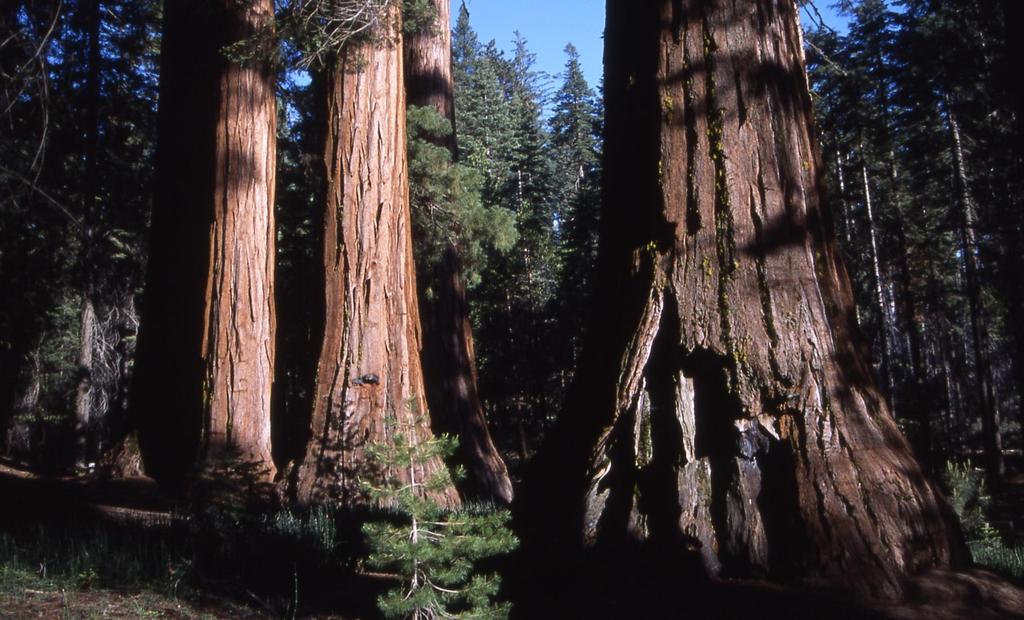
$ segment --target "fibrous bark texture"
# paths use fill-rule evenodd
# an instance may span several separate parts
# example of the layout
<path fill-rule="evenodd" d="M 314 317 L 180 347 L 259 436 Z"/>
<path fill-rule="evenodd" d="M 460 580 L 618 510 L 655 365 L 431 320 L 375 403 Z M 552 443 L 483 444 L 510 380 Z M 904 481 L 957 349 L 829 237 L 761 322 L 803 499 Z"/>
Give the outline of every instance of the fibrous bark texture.
<path fill-rule="evenodd" d="M 457 437 L 459 446 L 456 456 L 459 463 L 465 466 L 468 476 L 458 485 L 465 496 L 508 504 L 512 501 L 513 491 L 506 466 L 491 437 L 479 395 L 473 339 L 466 289 L 461 273 L 460 252 L 454 244 L 449 244 L 441 259 L 434 264 L 432 274 L 418 274 L 434 283 L 433 299 L 419 298 L 423 329 L 423 365 L 433 430 Z M 444 144 L 455 157 L 454 98 L 451 61 L 450 0 L 431 0 L 436 16 L 434 25 L 405 39 L 405 82 L 409 105 L 432 107 L 452 124 L 453 130 Z"/>
<path fill-rule="evenodd" d="M 550 491 L 529 498 L 532 505 L 545 507 L 547 541 L 579 540 L 595 549 L 650 545 L 700 556 L 708 573 L 725 576 L 782 578 L 834 584 L 881 596 L 898 595 L 904 576 L 926 567 L 947 565 L 959 559 L 961 546 L 945 504 L 922 474 L 871 379 L 861 338 L 857 335 L 849 280 L 835 246 L 823 199 L 823 166 L 816 148 L 796 10 L 792 0 L 653 0 L 643 3 L 609 0 L 606 39 L 606 182 L 594 324 L 566 412 L 526 485 L 542 477 Z"/>
<path fill-rule="evenodd" d="M 397 34 L 345 47 L 326 77 L 324 261 L 326 306 L 325 329 L 316 383 L 310 443 L 297 475 L 297 499 L 304 504 L 315 502 L 355 506 L 367 502 L 359 481 L 379 479 L 388 464 L 374 462 L 366 452 L 373 444 L 388 444 L 399 429 L 412 444 L 432 439 L 420 360 L 420 328 L 411 240 L 406 151 L 405 104 L 401 39 Z M 392 472 L 401 479 L 411 483 L 410 469 L 418 482 L 424 482 L 445 465 L 437 458 Z M 438 500 L 451 506 L 459 503 L 454 488 L 439 493 Z M 400 21 L 395 5 L 386 24 Z"/>
<path fill-rule="evenodd" d="M 231 456 L 265 470 L 264 475 L 273 475 L 274 468 L 270 453 L 270 416 L 274 366 L 275 317 L 273 305 L 273 291 L 275 232 L 273 215 L 276 155 L 276 104 L 273 72 L 267 63 L 227 63 L 220 79 L 220 104 L 216 134 L 216 167 L 213 228 L 209 245 L 211 265 L 206 290 L 206 328 L 202 347 L 206 361 L 207 410 L 202 446 L 204 464 L 211 465 Z M 274 9 L 272 0 L 245 2 L 226 0 L 229 42 L 271 37 Z M 270 50 L 261 48 L 257 53 L 264 54 Z"/>
<path fill-rule="evenodd" d="M 275 142 L 276 109 L 273 73 L 268 64 L 267 50 L 253 48 L 272 35 L 273 7 L 271 0 L 205 2 L 183 0 L 165 3 L 158 145 L 152 240 L 134 403 L 147 470 L 164 483 L 176 485 L 196 470 L 227 470 L 251 479 L 268 480 L 275 474 L 270 452 L 270 395 L 273 380 L 275 320 L 273 306 Z M 224 50 L 239 41 L 248 56 L 244 61 L 228 59 Z"/>
<path fill-rule="evenodd" d="M 450 0 L 428 0 L 435 13 L 433 23 L 410 35 L 404 41 L 404 78 L 409 105 L 434 107 L 440 115 L 455 124 L 454 92 L 451 59 Z M 451 133 L 446 146 L 455 154 L 455 133 Z"/>

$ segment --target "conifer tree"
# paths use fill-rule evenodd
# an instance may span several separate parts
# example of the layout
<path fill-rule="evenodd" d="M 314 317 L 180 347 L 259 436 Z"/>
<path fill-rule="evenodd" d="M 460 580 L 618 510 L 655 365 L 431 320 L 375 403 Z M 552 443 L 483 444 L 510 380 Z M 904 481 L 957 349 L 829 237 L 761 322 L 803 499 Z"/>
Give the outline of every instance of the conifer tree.
<path fill-rule="evenodd" d="M 706 574 L 823 581 L 879 596 L 900 596 L 908 573 L 962 561 L 964 548 L 937 489 L 925 479 L 870 376 L 853 317 L 850 284 L 834 242 L 821 182 L 823 164 L 815 140 L 795 0 L 733 4 L 710 1 L 635 3 L 617 0 L 609 3 L 606 55 L 605 179 L 595 309 L 581 364 L 563 414 L 523 485 L 524 519 L 535 549 L 589 550 L 615 567 L 634 558 L 660 558 L 679 570 L 698 561 Z"/>
<path fill-rule="evenodd" d="M 565 50 L 567 57 L 562 85 L 553 98 L 553 112 L 550 120 L 552 149 L 555 156 L 557 180 L 557 231 L 560 271 L 557 297 L 555 301 L 558 331 L 555 339 L 562 354 L 558 364 L 560 371 L 567 375 L 575 367 L 582 336 L 584 314 L 578 309 L 588 307 L 592 285 L 591 272 L 596 261 L 600 200 L 600 170 L 599 157 L 600 109 L 596 96 L 584 78 L 578 50 L 570 43 Z"/>
<path fill-rule="evenodd" d="M 273 3 L 268 0 L 239 4 L 229 0 L 213 3 L 185 0 L 165 3 L 160 73 L 159 141 L 155 158 L 155 187 L 149 262 L 133 400 L 147 472 L 170 488 L 178 488 L 196 472 L 220 471 L 208 480 L 220 480 L 228 472 L 243 479 L 270 482 L 276 470 L 271 456 L 270 410 L 274 368 L 275 318 L 273 303 L 276 104 L 268 49 L 274 26 Z"/>
<path fill-rule="evenodd" d="M 490 508 L 484 505 L 451 510 L 432 498 L 453 484 L 447 470 L 438 470 L 425 479 L 417 479 L 417 473 L 432 460 L 448 458 L 455 452 L 457 440 L 448 436 L 422 441 L 414 441 L 410 435 L 417 432 L 415 426 L 403 423 L 391 415 L 387 420 L 390 438 L 388 444 L 374 444 L 368 451 L 369 458 L 382 470 L 390 473 L 380 482 L 363 482 L 364 492 L 378 505 L 387 509 L 380 519 L 366 523 L 363 528 L 370 550 L 367 563 L 371 568 L 399 575 L 403 584 L 380 597 L 379 608 L 386 618 L 428 619 L 441 617 L 490 619 L 508 617 L 509 605 L 494 601 L 501 581 L 495 574 L 479 574 L 477 562 L 510 552 L 518 543 L 507 526 L 510 516 L 507 510 Z"/>
<path fill-rule="evenodd" d="M 448 432 L 459 438 L 458 459 L 470 472 L 460 483 L 463 495 L 509 504 L 512 499 L 512 486 L 507 469 L 492 439 L 479 395 L 475 351 L 464 272 L 466 261 L 477 262 L 482 247 L 489 246 L 501 251 L 514 231 L 509 214 L 497 209 L 484 209 L 479 200 L 479 177 L 468 168 L 452 162 L 456 152 L 454 93 L 451 56 L 450 1 L 436 0 L 425 4 L 431 15 L 411 30 L 405 40 L 405 79 L 410 121 L 410 167 L 421 313 L 424 329 L 422 358 L 434 432 Z"/>

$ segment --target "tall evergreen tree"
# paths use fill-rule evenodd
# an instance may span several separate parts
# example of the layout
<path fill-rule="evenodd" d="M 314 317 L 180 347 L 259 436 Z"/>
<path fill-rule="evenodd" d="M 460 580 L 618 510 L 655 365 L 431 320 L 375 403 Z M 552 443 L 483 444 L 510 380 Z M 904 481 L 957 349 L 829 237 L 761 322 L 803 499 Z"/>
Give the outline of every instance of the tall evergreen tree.
<path fill-rule="evenodd" d="M 526 517 L 538 549 L 570 540 L 615 555 L 640 546 L 682 565 L 693 557 L 711 574 L 820 580 L 879 595 L 898 595 L 908 572 L 962 560 L 962 547 L 938 492 L 925 480 L 872 380 L 852 317 L 852 297 L 845 268 L 835 247 L 819 175 L 823 165 L 815 143 L 795 1 L 737 5 L 706 1 L 636 4 L 615 0 L 609 3 L 606 64 L 605 183 L 597 296 L 583 362 L 559 425 L 527 480 Z"/>
<path fill-rule="evenodd" d="M 360 484 L 368 479 L 387 480 L 394 476 L 410 485 L 430 479 L 445 464 L 436 456 L 411 467 L 384 472 L 373 462 L 368 451 L 373 445 L 389 445 L 388 417 L 397 420 L 410 444 L 428 443 L 431 439 L 420 355 L 420 329 L 410 219 L 400 6 L 391 3 L 381 12 L 371 35 L 350 40 L 327 53 L 323 90 L 324 136 L 323 238 L 325 325 L 314 393 L 310 441 L 296 475 L 299 503 L 329 502 L 352 508 L 370 502 Z M 438 501 L 452 507 L 460 502 L 453 488 L 432 490 Z"/>
<path fill-rule="evenodd" d="M 133 398 L 147 471 L 166 485 L 177 487 L 197 469 L 237 474 L 246 478 L 269 481 L 276 471 L 270 453 L 270 409 L 274 367 L 275 319 L 273 306 L 276 104 L 267 48 L 273 28 L 273 5 L 267 0 L 240 5 L 229 0 L 214 4 L 185 0 L 165 2 L 161 63 L 159 127 L 150 258 Z M 228 50 L 245 57 L 228 58 Z"/>
<path fill-rule="evenodd" d="M 513 58 L 505 58 L 493 41 L 481 47 L 468 23 L 468 13 L 464 9 L 456 26 L 454 42 L 460 159 L 483 175 L 483 203 L 501 208 L 515 217 L 517 236 L 515 244 L 508 253 L 491 253 L 481 271 L 480 286 L 475 290 L 474 319 L 478 332 L 481 391 L 487 408 L 506 441 L 515 435 L 522 460 L 533 450 L 532 439 L 553 415 L 559 395 L 553 353 L 545 344 L 552 341 L 554 323 L 551 306 L 559 272 L 555 230 L 555 175 L 548 132 L 542 120 L 542 95 L 532 56 L 523 38 L 517 36 Z M 510 372 L 523 379 L 522 385 L 510 385 L 506 378 Z"/>
<path fill-rule="evenodd" d="M 454 195 L 468 178 L 462 167 L 452 168 L 452 159 L 456 154 L 454 91 L 451 53 L 450 4 L 448 0 L 435 0 L 427 4 L 435 15 L 405 38 L 405 81 L 408 104 L 421 108 L 415 113 L 420 119 L 433 110 L 442 126 L 440 131 L 411 136 L 414 182 L 419 181 L 420 191 L 413 191 L 413 205 L 418 217 L 413 217 L 422 244 L 440 246 L 440 252 L 428 252 L 419 262 L 420 308 L 423 319 L 423 366 L 434 431 L 458 437 L 457 457 L 469 473 L 460 485 L 464 494 L 508 504 L 512 501 L 512 487 L 505 464 L 491 437 L 478 390 L 475 351 L 463 270 L 463 247 L 466 236 L 500 236 L 501 218 L 491 219 L 491 231 L 478 231 L 483 220 L 477 197 L 465 192 Z M 439 176 L 455 176 L 438 197 L 423 187 L 438 184 Z M 435 178 L 415 177 L 417 171 L 434 173 Z M 427 241 L 426 236 L 445 238 Z M 427 129 L 421 121 L 419 129 Z"/>
<path fill-rule="evenodd" d="M 558 367 L 567 375 L 576 366 L 582 338 L 584 314 L 578 310 L 589 306 L 592 283 L 591 272 L 596 261 L 600 200 L 600 107 L 594 92 L 586 82 L 577 49 L 570 43 L 565 50 L 568 57 L 561 87 L 554 96 L 552 114 L 550 120 L 552 148 L 555 154 L 557 181 L 557 233 L 560 269 L 557 299 L 553 302 L 557 307 L 558 334 L 556 347 L 561 353 Z"/>

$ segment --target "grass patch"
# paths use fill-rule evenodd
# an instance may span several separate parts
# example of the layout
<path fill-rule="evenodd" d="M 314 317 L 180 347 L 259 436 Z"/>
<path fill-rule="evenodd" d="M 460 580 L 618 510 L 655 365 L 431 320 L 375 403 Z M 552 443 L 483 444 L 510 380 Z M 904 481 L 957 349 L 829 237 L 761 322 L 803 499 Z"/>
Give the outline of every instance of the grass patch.
<path fill-rule="evenodd" d="M 0 591 L 7 591 L 12 584 L 17 585 L 30 574 L 36 581 L 36 585 L 46 584 L 67 589 L 82 590 L 99 587 L 138 588 L 151 585 L 175 591 L 182 582 L 188 565 L 183 556 L 173 550 L 170 542 L 162 536 L 130 530 L 116 530 L 106 527 L 59 527 L 38 524 L 15 532 L 0 531 Z"/>
<path fill-rule="evenodd" d="M 45 609 L 44 617 L 201 617 L 198 608 L 234 606 L 245 612 L 227 617 L 291 617 L 301 611 L 313 610 L 322 618 L 325 610 L 372 603 L 376 592 L 353 579 L 361 538 L 355 523 L 347 523 L 334 512 L 324 509 L 296 512 L 284 510 L 249 513 L 208 507 L 173 521 L 173 525 L 145 526 L 74 515 L 72 510 L 39 512 L 0 521 L 0 619 L 39 616 L 33 609 Z M 76 608 L 89 611 L 84 615 L 73 613 Z"/>
<path fill-rule="evenodd" d="M 988 521 L 992 500 L 986 488 L 984 471 L 967 463 L 947 462 L 943 482 L 951 505 L 960 519 L 973 560 L 977 565 L 1020 578 L 1024 578 L 1024 546 L 1011 547 L 1006 545 L 998 532 Z"/>
<path fill-rule="evenodd" d="M 979 565 L 1019 578 L 1024 578 L 1024 546 L 1010 547 L 1000 542 L 995 544 L 980 542 L 971 542 L 969 545 L 973 560 Z"/>

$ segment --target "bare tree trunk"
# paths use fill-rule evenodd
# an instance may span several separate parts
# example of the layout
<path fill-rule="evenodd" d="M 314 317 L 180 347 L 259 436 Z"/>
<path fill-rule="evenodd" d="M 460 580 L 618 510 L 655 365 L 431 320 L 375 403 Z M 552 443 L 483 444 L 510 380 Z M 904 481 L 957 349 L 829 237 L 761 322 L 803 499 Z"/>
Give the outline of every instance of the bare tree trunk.
<path fill-rule="evenodd" d="M 844 237 L 848 245 L 852 242 L 852 225 L 847 198 L 847 193 L 843 165 L 844 159 L 837 150 L 835 154 L 835 166 L 839 188 L 839 197 L 843 218 L 843 227 Z"/>
<path fill-rule="evenodd" d="M 248 480 L 269 480 L 275 472 L 270 452 L 270 407 L 273 376 L 275 320 L 273 306 L 275 142 L 276 104 L 268 50 L 261 47 L 254 58 L 240 64 L 225 57 L 225 47 L 242 40 L 268 41 L 274 24 L 272 0 L 203 2 L 189 0 L 165 5 L 156 179 L 151 253 L 133 399 L 147 471 L 163 483 L 176 487 L 196 471 L 219 470 L 209 478 L 224 481 L 223 474 L 236 474 Z"/>
<path fill-rule="evenodd" d="M 358 483 L 384 474 L 367 453 L 368 447 L 393 441 L 390 418 L 407 430 L 406 439 L 414 444 L 431 438 L 420 358 L 420 327 L 411 239 L 406 153 L 405 103 L 401 36 L 397 35 L 346 46 L 326 75 L 325 192 L 324 239 L 326 322 L 315 391 L 311 439 L 297 474 L 296 496 L 300 503 L 329 502 L 351 507 L 368 501 Z M 445 464 L 435 458 L 413 473 L 418 480 L 426 480 Z M 437 499 L 453 507 L 459 500 L 454 488 L 438 493 Z M 398 468 L 393 474 L 409 483 L 410 468 Z M 400 18 L 394 5 L 389 20 L 400 33 Z"/>
<path fill-rule="evenodd" d="M 1018 178 L 1024 178 L 1024 85 L 1015 77 L 1018 70 L 1017 61 L 1024 53 L 1024 42 L 1017 32 L 1018 25 L 1024 22 L 1024 5 L 1013 0 L 999 0 L 1003 12 L 1005 30 L 1003 70 L 1000 83 L 1007 88 L 1016 112 L 1014 131 L 1014 164 L 1018 172 Z M 1006 284 L 1006 295 L 1010 301 L 1010 312 L 1013 317 L 1024 316 L 1024 282 L 1020 275 L 1024 269 L 1024 217 L 1021 213 L 1023 204 L 1019 194 L 1009 199 L 1013 205 L 1016 217 L 1005 223 L 1003 244 L 1010 267 Z M 1015 379 L 1018 395 L 1018 422 L 1024 429 L 1024 321 L 1017 320 L 1012 322 L 1015 339 Z"/>
<path fill-rule="evenodd" d="M 914 460 L 874 382 L 854 320 L 852 292 L 823 200 L 823 164 L 816 147 L 796 8 L 791 0 L 728 3 L 711 0 L 663 0 L 649 3 L 609 0 L 606 63 L 605 199 L 593 323 L 580 371 L 562 418 L 522 490 L 527 544 L 544 550 L 573 539 L 594 550 L 645 549 L 683 561 L 696 556 L 710 574 L 824 582 L 880 596 L 899 595 L 905 576 L 925 568 L 960 561 L 965 557 L 950 510 Z"/>
<path fill-rule="evenodd" d="M 82 292 L 82 298 L 80 303 L 79 332 L 78 379 L 75 400 L 75 466 L 84 466 L 89 457 L 91 438 L 94 429 L 92 424 L 93 406 L 93 380 L 97 325 L 96 309 L 87 286 Z"/>
<path fill-rule="evenodd" d="M 975 213 L 967 173 L 960 129 L 952 104 L 952 97 L 947 94 L 944 99 L 952 141 L 955 171 L 959 193 L 957 202 L 966 293 L 968 301 L 976 378 L 976 388 L 981 417 L 986 469 L 990 484 L 997 486 L 1002 482 L 1004 474 L 1000 413 L 995 395 L 988 350 L 988 334 L 984 324 L 975 230 Z"/>
<path fill-rule="evenodd" d="M 32 449 L 29 425 L 25 423 L 26 419 L 35 414 L 38 409 L 42 385 L 42 345 L 45 340 L 45 334 L 41 334 L 28 355 L 25 366 L 20 374 L 19 390 L 10 409 L 10 420 L 3 418 L 0 427 L 0 454 L 7 456 L 24 456 L 29 454 Z"/>
<path fill-rule="evenodd" d="M 99 325 L 97 320 L 98 270 L 96 239 L 99 233 L 99 168 L 98 163 L 99 141 L 100 52 L 101 4 L 99 0 L 91 0 L 84 6 L 88 42 L 85 102 L 86 106 L 85 119 L 86 140 L 85 149 L 85 187 L 83 193 L 83 212 L 80 241 L 80 299 L 78 377 L 75 401 L 75 464 L 82 467 L 90 457 L 90 444 L 95 428 L 91 421 L 94 415 L 95 359 Z"/>
<path fill-rule="evenodd" d="M 899 275 L 900 299 L 896 300 L 896 306 L 902 309 L 904 323 L 907 334 L 911 374 L 911 393 L 907 398 L 910 415 L 916 422 L 916 428 L 911 438 L 917 456 L 928 471 L 932 466 L 931 412 L 933 403 L 931 398 L 926 392 L 925 384 L 927 373 L 923 357 L 923 347 L 919 323 L 918 308 L 910 265 L 909 248 L 905 226 L 903 192 L 894 152 L 889 151 L 890 173 L 893 192 L 893 205 L 897 231 L 897 259 Z"/>
<path fill-rule="evenodd" d="M 462 277 L 460 252 L 454 243 L 449 243 L 440 261 L 433 265 L 432 273 L 419 273 L 420 280 L 430 279 L 436 293 L 432 299 L 420 295 L 420 310 L 423 320 L 423 367 L 434 432 L 451 434 L 459 439 L 458 461 L 466 467 L 468 476 L 459 486 L 465 496 L 508 504 L 512 501 L 513 491 L 506 466 L 491 437 L 479 395 L 473 337 L 465 284 Z M 454 160 L 456 153 L 455 115 L 451 60 L 450 0 L 432 0 L 431 4 L 436 11 L 436 22 L 427 30 L 408 37 L 405 41 L 405 83 L 409 105 L 433 107 L 452 124 L 452 130 L 445 142 Z"/>
<path fill-rule="evenodd" d="M 232 458 L 262 470 L 261 475 L 270 480 L 275 472 L 270 449 L 270 416 L 275 354 L 275 321 L 273 285 L 275 250 L 274 204 L 276 153 L 276 120 L 275 77 L 267 58 L 264 62 L 239 64 L 228 61 L 220 79 L 220 102 L 216 135 L 216 164 L 214 218 L 210 244 L 211 263 L 206 288 L 206 310 L 203 348 L 206 365 L 207 400 L 201 458 L 205 467 L 219 467 Z M 275 12 L 272 0 L 259 0 L 238 5 L 232 0 L 226 0 L 228 40 L 241 42 L 252 36 L 270 37 Z M 269 55 L 269 42 L 260 51 Z"/>
<path fill-rule="evenodd" d="M 862 161 L 861 168 L 866 213 L 868 218 L 872 266 L 879 317 L 878 330 L 882 360 L 882 374 L 886 381 L 887 393 L 891 412 L 894 418 L 896 414 L 894 404 L 895 384 L 892 365 L 892 353 L 890 333 L 889 309 L 884 289 L 877 237 L 877 228 L 874 214 L 869 175 L 866 162 Z M 861 152 L 862 160 L 865 155 L 862 147 Z"/>

